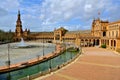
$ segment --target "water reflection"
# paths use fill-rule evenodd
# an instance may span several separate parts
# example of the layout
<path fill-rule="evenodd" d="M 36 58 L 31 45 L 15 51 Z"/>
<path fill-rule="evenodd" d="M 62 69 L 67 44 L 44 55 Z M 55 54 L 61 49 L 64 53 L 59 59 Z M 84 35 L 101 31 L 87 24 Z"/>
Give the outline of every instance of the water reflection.
<path fill-rule="evenodd" d="M 10 72 L 2 74 L 0 74 L 0 80 L 15 80 L 28 76 L 38 73 L 47 71 L 60 65 L 70 60 L 71 60 L 71 58 L 75 57 L 75 54 L 76 56 L 78 52 L 65 52 L 65 53 L 58 56 L 54 58 L 38 64 L 37 65 L 33 65 L 33 66 L 22 69 L 15 71 Z"/>

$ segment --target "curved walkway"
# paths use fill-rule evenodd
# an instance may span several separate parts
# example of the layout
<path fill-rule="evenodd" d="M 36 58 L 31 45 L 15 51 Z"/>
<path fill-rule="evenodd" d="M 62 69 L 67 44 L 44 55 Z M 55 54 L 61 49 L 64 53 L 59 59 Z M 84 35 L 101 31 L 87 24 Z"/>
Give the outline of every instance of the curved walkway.
<path fill-rule="evenodd" d="M 120 80 L 120 55 L 117 54 L 111 51 L 104 49 L 92 47 L 93 48 L 83 48 L 83 50 L 84 54 L 83 54 L 78 58 L 77 59 L 77 60 L 63 68 L 58 71 L 55 72 L 45 76 L 35 79 L 36 80 Z"/>

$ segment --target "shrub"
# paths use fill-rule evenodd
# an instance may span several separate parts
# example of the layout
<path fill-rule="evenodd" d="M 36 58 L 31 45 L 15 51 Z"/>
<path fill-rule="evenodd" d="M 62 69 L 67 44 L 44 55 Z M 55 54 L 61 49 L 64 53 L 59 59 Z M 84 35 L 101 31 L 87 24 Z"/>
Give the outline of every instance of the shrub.
<path fill-rule="evenodd" d="M 106 48 L 106 45 L 104 44 L 101 45 L 102 48 Z"/>

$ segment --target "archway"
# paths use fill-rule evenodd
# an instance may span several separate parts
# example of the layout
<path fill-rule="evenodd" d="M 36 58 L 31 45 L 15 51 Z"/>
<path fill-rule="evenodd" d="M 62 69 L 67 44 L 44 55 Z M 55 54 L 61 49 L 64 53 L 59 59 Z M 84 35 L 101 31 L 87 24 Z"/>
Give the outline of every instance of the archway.
<path fill-rule="evenodd" d="M 96 40 L 96 44 L 98 47 L 99 43 L 99 39 Z"/>
<path fill-rule="evenodd" d="M 114 39 L 114 47 L 116 47 L 116 41 Z"/>
<path fill-rule="evenodd" d="M 84 42 L 86 48 L 88 45 L 88 41 L 89 40 L 85 39 L 85 44 Z"/>
<path fill-rule="evenodd" d="M 93 46 L 95 46 L 96 45 L 95 38 L 93 41 Z"/>
<path fill-rule="evenodd" d="M 97 46 L 99 45 L 99 39 L 95 40 L 93 40 L 94 42 L 94 44 L 92 45 Z"/>
<path fill-rule="evenodd" d="M 107 45 L 109 45 L 109 40 L 107 40 Z"/>
<path fill-rule="evenodd" d="M 105 37 L 106 36 L 106 32 L 104 31 L 103 33 L 103 37 Z"/>
<path fill-rule="evenodd" d="M 113 46 L 113 40 L 111 40 L 111 46 Z"/>
<path fill-rule="evenodd" d="M 80 45 L 83 47 L 84 45 L 84 40 L 82 38 L 81 41 Z"/>

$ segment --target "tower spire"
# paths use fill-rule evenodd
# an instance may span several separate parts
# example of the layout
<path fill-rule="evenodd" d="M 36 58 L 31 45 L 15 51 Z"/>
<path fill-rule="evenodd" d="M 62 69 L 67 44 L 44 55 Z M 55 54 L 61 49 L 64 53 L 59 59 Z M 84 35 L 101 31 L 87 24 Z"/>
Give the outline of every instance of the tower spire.
<path fill-rule="evenodd" d="M 16 32 L 15 30 L 16 34 L 17 37 L 22 37 L 23 32 L 22 27 L 22 23 L 20 17 L 20 10 L 18 10 L 18 12 L 16 24 Z"/>
<path fill-rule="evenodd" d="M 18 17 L 17 21 L 20 21 L 21 23 L 20 14 L 20 10 L 18 10 Z"/>
<path fill-rule="evenodd" d="M 21 18 L 20 10 L 18 10 L 17 22 L 17 25 L 22 25 Z"/>
<path fill-rule="evenodd" d="M 20 14 L 20 10 L 18 10 L 18 14 Z"/>
<path fill-rule="evenodd" d="M 99 10 L 98 12 L 98 19 L 100 19 L 100 14 L 101 14 Z"/>

